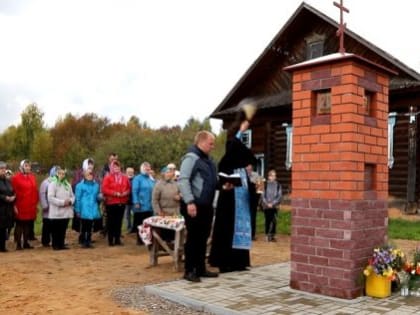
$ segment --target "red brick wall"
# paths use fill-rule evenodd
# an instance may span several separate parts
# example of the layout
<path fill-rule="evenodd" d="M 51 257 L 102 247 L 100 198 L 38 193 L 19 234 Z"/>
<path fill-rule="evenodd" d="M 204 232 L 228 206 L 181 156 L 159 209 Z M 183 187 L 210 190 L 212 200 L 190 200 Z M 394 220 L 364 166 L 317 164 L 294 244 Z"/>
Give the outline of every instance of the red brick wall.
<path fill-rule="evenodd" d="M 347 59 L 340 62 L 309 67 L 293 72 L 293 156 L 292 179 L 292 203 L 291 288 L 348 299 L 357 297 L 362 293 L 361 278 L 362 270 L 373 247 L 384 243 L 387 237 L 387 209 L 388 181 L 387 152 L 388 80 L 388 76 L 380 72 L 376 72 L 356 60 Z M 328 118 L 316 119 L 313 108 L 313 91 L 327 88 L 331 89 L 331 113 Z M 365 89 L 376 94 L 375 109 L 370 116 L 365 116 L 364 103 Z"/>

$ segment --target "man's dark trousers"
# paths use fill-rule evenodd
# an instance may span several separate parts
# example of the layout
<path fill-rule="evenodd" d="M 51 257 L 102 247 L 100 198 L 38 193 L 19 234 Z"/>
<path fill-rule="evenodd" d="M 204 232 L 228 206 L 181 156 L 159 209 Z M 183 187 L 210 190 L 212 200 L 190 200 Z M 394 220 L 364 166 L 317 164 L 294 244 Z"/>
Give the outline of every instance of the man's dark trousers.
<path fill-rule="evenodd" d="M 195 272 L 198 277 L 206 270 L 205 261 L 208 237 L 209 237 L 212 225 L 214 210 L 212 205 L 206 206 L 197 206 L 197 214 L 195 218 L 190 217 L 187 213 L 186 205 L 182 201 L 181 212 L 184 215 L 187 232 L 187 238 L 184 246 L 185 264 L 185 273 Z"/>

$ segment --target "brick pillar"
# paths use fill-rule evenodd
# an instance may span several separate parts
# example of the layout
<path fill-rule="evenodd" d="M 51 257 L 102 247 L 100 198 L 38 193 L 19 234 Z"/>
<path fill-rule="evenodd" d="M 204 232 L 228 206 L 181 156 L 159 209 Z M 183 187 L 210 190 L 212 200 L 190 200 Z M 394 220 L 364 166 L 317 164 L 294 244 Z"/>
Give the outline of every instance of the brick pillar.
<path fill-rule="evenodd" d="M 292 225 L 291 248 L 291 288 L 336 297 L 348 299 L 356 298 L 362 294 L 362 270 L 374 247 L 386 243 L 388 222 L 387 213 L 388 181 L 387 150 L 388 87 L 390 70 L 352 54 L 335 54 L 284 68 L 293 74 L 293 155 L 292 178 Z"/>

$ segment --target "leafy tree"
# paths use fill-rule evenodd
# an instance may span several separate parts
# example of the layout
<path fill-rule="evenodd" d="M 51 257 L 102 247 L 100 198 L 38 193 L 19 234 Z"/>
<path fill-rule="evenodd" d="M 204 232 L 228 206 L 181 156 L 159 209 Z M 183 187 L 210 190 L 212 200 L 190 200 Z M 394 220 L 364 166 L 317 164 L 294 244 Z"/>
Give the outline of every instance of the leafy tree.
<path fill-rule="evenodd" d="M 225 152 L 225 147 L 227 134 L 226 131 L 221 131 L 216 137 L 215 144 L 215 148 L 212 153 L 212 155 L 213 159 L 217 162 L 219 162 Z"/>
<path fill-rule="evenodd" d="M 126 124 L 122 122 L 110 123 L 109 119 L 93 113 L 88 113 L 80 117 L 75 116 L 70 113 L 57 120 L 54 126 L 48 130 L 44 129 L 42 119 L 43 113 L 38 110 L 35 104 L 31 104 L 22 114 L 22 125 L 9 127 L 0 137 L 0 159 L 18 161 L 28 157 L 39 162 L 42 166 L 47 167 L 56 164 L 68 168 L 80 168 L 82 162 L 85 158 L 90 157 L 95 159 L 98 171 L 107 161 L 107 157 L 110 152 L 114 152 L 118 154 L 123 166 L 133 166 L 136 170 L 143 161 L 149 161 L 157 172 L 163 166 L 171 162 L 180 165 L 181 158 L 193 142 L 195 134 L 201 130 L 212 130 L 208 119 L 201 121 L 191 117 L 184 126 L 164 127 L 157 129 L 152 129 L 145 123 L 141 123 L 138 117 L 132 115 Z M 224 146 L 226 135 L 222 132 L 216 138 L 216 147 L 212 155 L 217 162 L 224 152 Z M 26 153 L 28 142 L 31 149 Z"/>
<path fill-rule="evenodd" d="M 36 103 L 30 103 L 21 114 L 21 124 L 18 128 L 21 142 L 21 153 L 25 158 L 30 157 L 30 153 L 32 149 L 33 141 L 37 133 L 41 132 L 44 128 L 44 123 L 43 118 L 44 114 L 38 107 Z"/>
<path fill-rule="evenodd" d="M 32 147 L 31 156 L 32 160 L 39 162 L 40 165 L 44 167 L 51 167 L 54 163 L 54 157 L 53 140 L 51 135 L 49 131 L 45 130 L 44 131 L 38 132 L 35 136 Z"/>
<path fill-rule="evenodd" d="M 15 126 L 10 126 L 1 134 L 0 139 L 0 159 L 4 161 L 14 160 L 18 160 L 21 155 L 20 156 L 18 145 L 18 128 Z"/>
<path fill-rule="evenodd" d="M 129 119 L 127 123 L 127 127 L 130 128 L 141 128 L 140 120 L 137 116 L 133 115 L 129 118 Z"/>
<path fill-rule="evenodd" d="M 110 123 L 108 118 L 99 117 L 99 116 L 93 113 L 88 113 L 80 117 L 76 117 L 69 112 L 63 119 L 59 119 L 51 130 L 56 161 L 56 163 L 64 164 L 68 167 L 80 167 L 81 162 L 86 158 L 93 155 L 97 148 L 112 132 Z"/>

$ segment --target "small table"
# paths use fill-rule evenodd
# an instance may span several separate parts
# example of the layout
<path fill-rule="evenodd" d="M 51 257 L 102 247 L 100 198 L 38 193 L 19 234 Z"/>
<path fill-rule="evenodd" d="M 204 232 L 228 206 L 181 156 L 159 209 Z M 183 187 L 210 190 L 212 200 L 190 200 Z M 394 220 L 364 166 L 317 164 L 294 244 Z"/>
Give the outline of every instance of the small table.
<path fill-rule="evenodd" d="M 177 272 L 180 268 L 179 264 L 184 251 L 185 231 L 185 222 L 183 216 L 153 216 L 144 220 L 142 226 L 139 226 L 140 235 L 144 243 L 149 246 L 150 264 L 154 266 L 158 265 L 158 256 L 171 256 L 174 262 L 174 267 Z M 175 237 L 173 247 L 169 245 L 169 243 L 161 238 L 159 233 L 159 229 L 173 230 L 175 233 Z"/>

